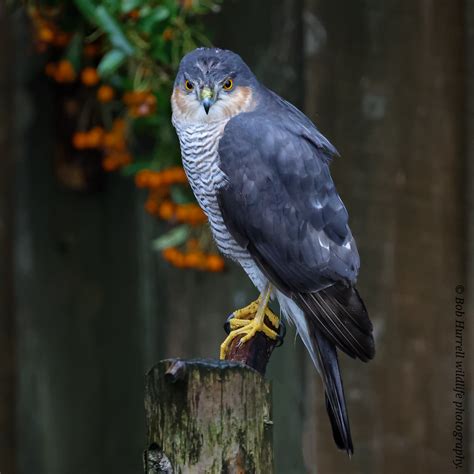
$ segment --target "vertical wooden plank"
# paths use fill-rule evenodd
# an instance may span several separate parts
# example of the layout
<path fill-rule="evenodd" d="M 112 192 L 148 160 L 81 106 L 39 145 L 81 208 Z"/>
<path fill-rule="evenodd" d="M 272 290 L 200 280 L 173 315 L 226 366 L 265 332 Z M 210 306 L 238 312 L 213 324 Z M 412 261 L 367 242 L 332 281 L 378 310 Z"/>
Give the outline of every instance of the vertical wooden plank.
<path fill-rule="evenodd" d="M 339 190 L 349 209 L 353 231 L 358 240 L 362 263 L 359 286 L 375 325 L 377 358 L 366 367 L 354 361 L 343 360 L 344 376 L 355 443 L 355 456 L 350 463 L 333 449 L 321 400 L 307 400 L 306 408 L 317 415 L 310 418 L 305 438 L 308 472 L 338 472 L 379 473 L 422 472 L 445 473 L 451 469 L 453 416 L 452 403 L 453 366 L 454 362 L 453 303 L 455 286 L 464 280 L 463 231 L 464 113 L 463 2 L 421 2 L 371 1 L 337 2 L 321 0 L 307 0 L 306 37 L 315 36 L 317 48 L 307 52 L 306 85 L 306 109 L 341 152 L 342 159 L 335 160 L 333 171 Z"/>
<path fill-rule="evenodd" d="M 16 359 L 15 361 L 16 339 L 14 319 L 13 276 L 13 261 L 12 257 L 13 241 L 13 185 L 14 181 L 13 140 L 15 133 L 12 121 L 14 85 L 14 65 L 13 58 L 10 53 L 14 48 L 14 39 L 10 29 L 10 20 L 5 9 L 5 4 L 0 4 L 0 158 L 0 292 L 0 471 L 14 474 L 16 470 L 15 453 L 15 411 Z"/>
<path fill-rule="evenodd" d="M 54 136 L 50 111 L 54 98 L 45 80 L 38 79 L 25 102 L 32 114 L 30 126 L 21 141 L 23 145 L 18 163 L 18 189 L 15 252 L 17 297 L 19 377 L 18 386 L 18 436 L 23 450 L 19 459 L 19 473 L 29 473 L 32 465 L 37 474 L 85 472 L 92 474 L 107 472 L 138 472 L 141 468 L 141 453 L 144 441 L 142 332 L 137 310 L 137 247 L 134 184 L 118 176 L 110 177 L 106 193 L 78 194 L 61 189 L 55 181 L 51 171 L 54 153 Z"/>

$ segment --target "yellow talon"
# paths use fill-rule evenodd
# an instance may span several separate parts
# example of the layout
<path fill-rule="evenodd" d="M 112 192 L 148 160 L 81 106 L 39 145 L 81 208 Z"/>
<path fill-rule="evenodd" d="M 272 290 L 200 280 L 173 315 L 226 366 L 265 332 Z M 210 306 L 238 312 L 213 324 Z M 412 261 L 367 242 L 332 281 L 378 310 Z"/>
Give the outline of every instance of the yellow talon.
<path fill-rule="evenodd" d="M 253 302 L 244 308 L 237 310 L 233 313 L 234 317 L 229 321 L 231 329 L 231 331 L 220 347 L 220 358 L 224 360 L 231 343 L 237 336 L 243 335 L 239 342 L 239 345 L 249 341 L 258 331 L 262 332 L 268 337 L 272 339 L 278 339 L 278 334 L 265 323 L 265 316 L 277 330 L 280 324 L 279 318 L 268 308 L 268 304 L 272 289 L 270 284 L 267 284 L 264 290 L 257 300 Z"/>

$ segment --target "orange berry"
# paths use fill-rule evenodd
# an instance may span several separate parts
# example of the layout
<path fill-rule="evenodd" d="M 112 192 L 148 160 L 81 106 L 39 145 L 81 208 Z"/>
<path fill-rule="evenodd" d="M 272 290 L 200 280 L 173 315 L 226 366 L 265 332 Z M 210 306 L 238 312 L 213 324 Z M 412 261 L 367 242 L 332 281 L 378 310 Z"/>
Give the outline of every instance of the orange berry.
<path fill-rule="evenodd" d="M 170 169 L 166 169 L 162 171 L 161 170 L 160 175 L 161 181 L 163 185 L 167 185 L 171 184 L 172 180 L 172 173 L 170 173 Z"/>
<path fill-rule="evenodd" d="M 136 118 L 146 116 L 151 114 L 155 112 L 156 108 L 157 101 L 155 95 L 147 91 L 132 91 L 126 92 L 123 96 L 123 101 L 128 107 L 128 111 L 131 116 Z"/>
<path fill-rule="evenodd" d="M 116 136 L 114 133 L 110 132 L 106 133 L 105 132 L 103 143 L 106 148 L 114 148 L 116 141 Z"/>
<path fill-rule="evenodd" d="M 148 186 L 149 184 L 149 180 L 150 174 L 149 170 L 140 170 L 135 176 L 135 183 L 138 188 L 144 188 Z"/>
<path fill-rule="evenodd" d="M 189 207 L 188 212 L 188 216 L 187 220 L 191 225 L 195 225 L 206 222 L 207 218 L 205 214 L 199 206 L 195 204 L 190 204 Z"/>
<path fill-rule="evenodd" d="M 87 137 L 88 147 L 93 148 L 97 148 L 101 146 L 104 138 L 104 132 L 103 128 L 97 126 L 93 128 L 87 133 Z"/>
<path fill-rule="evenodd" d="M 163 171 L 163 180 L 164 184 L 186 183 L 187 182 L 187 178 L 183 168 L 179 167 L 172 167 Z"/>
<path fill-rule="evenodd" d="M 169 27 L 165 29 L 162 34 L 162 37 L 164 41 L 171 41 L 174 37 L 175 36 L 174 31 L 171 27 Z"/>
<path fill-rule="evenodd" d="M 162 220 L 170 220 L 174 215 L 174 210 L 175 206 L 174 205 L 171 201 L 167 200 L 160 203 L 158 214 Z"/>
<path fill-rule="evenodd" d="M 47 43 L 51 43 L 53 40 L 55 36 L 54 32 L 51 28 L 47 26 L 44 26 L 39 29 L 38 34 L 38 39 L 43 42 Z"/>
<path fill-rule="evenodd" d="M 119 168 L 119 164 L 117 161 L 115 156 L 111 155 L 110 156 L 106 156 L 102 161 L 102 166 L 105 171 L 110 172 L 115 170 Z"/>
<path fill-rule="evenodd" d="M 126 149 L 126 147 L 125 138 L 121 135 L 114 131 L 107 133 L 105 133 L 103 140 L 103 144 L 106 148 L 116 150 L 122 150 Z"/>
<path fill-rule="evenodd" d="M 121 166 L 125 166 L 129 164 L 133 161 L 132 156 L 130 153 L 125 152 L 119 154 L 119 158 L 120 164 Z"/>
<path fill-rule="evenodd" d="M 179 252 L 178 251 L 175 247 L 168 247 L 162 251 L 162 255 L 164 258 L 166 260 L 170 262 L 174 260 L 176 256 Z"/>
<path fill-rule="evenodd" d="M 149 186 L 153 188 L 158 188 L 164 185 L 165 183 L 163 179 L 163 175 L 162 172 L 158 172 L 150 171 L 149 182 Z"/>
<path fill-rule="evenodd" d="M 98 83 L 100 79 L 97 72 L 95 68 L 91 67 L 86 67 L 81 73 L 81 79 L 83 83 L 87 86 L 94 86 Z"/>
<path fill-rule="evenodd" d="M 138 9 L 133 9 L 135 10 L 131 10 L 127 15 L 127 17 L 133 20 L 137 20 L 139 18 L 140 14 L 140 10 Z"/>
<path fill-rule="evenodd" d="M 152 109 L 147 105 L 145 104 L 141 104 L 139 105 L 135 105 L 129 106 L 128 111 L 131 117 L 135 118 L 144 117 L 149 115 L 152 113 Z"/>
<path fill-rule="evenodd" d="M 76 79 L 76 74 L 74 69 L 71 63 L 67 60 L 61 60 L 57 65 L 54 77 L 55 81 L 62 83 L 72 82 Z"/>
<path fill-rule="evenodd" d="M 153 215 L 155 215 L 158 213 L 158 209 L 159 209 L 158 203 L 155 199 L 151 198 L 151 200 L 149 197 L 145 203 L 144 207 L 147 212 Z"/>
<path fill-rule="evenodd" d="M 193 1 L 195 0 L 181 0 L 181 4 L 184 10 L 190 10 L 193 6 Z"/>
<path fill-rule="evenodd" d="M 94 57 L 98 55 L 100 51 L 98 45 L 94 44 L 86 44 L 84 47 L 83 51 L 85 56 L 90 58 Z"/>
<path fill-rule="evenodd" d="M 189 215 L 189 207 L 186 205 L 178 205 L 176 208 L 176 219 L 181 222 L 186 222 L 187 219 Z"/>
<path fill-rule="evenodd" d="M 175 167 L 174 169 L 173 167 L 173 175 L 172 173 L 173 178 L 173 182 L 178 183 L 187 183 L 187 177 L 185 172 L 183 168 L 179 167 Z"/>
<path fill-rule="evenodd" d="M 124 93 L 123 98 L 122 98 L 124 103 L 128 106 L 136 105 L 137 104 L 141 102 L 142 102 L 143 98 L 146 93 L 145 91 L 129 91 Z"/>
<path fill-rule="evenodd" d="M 203 254 L 199 252 L 195 251 L 193 251 L 186 254 L 185 255 L 185 262 L 186 266 L 193 268 L 197 268 L 201 266 L 203 261 Z"/>
<path fill-rule="evenodd" d="M 182 253 L 178 251 L 177 252 L 173 260 L 173 263 L 175 267 L 181 268 L 185 267 L 185 255 Z"/>
<path fill-rule="evenodd" d="M 97 91 L 97 98 L 100 102 L 105 103 L 112 101 L 114 99 L 115 93 L 114 89 L 111 86 L 107 85 L 101 85 Z"/>
<path fill-rule="evenodd" d="M 75 132 L 73 136 L 72 143 L 73 141 L 73 146 L 77 149 L 83 149 L 87 147 L 87 137 L 86 133 L 82 132 Z"/>
<path fill-rule="evenodd" d="M 113 153 L 106 158 L 106 159 L 110 160 L 110 170 L 115 170 L 130 163 L 131 163 L 132 159 L 131 155 L 128 153 L 122 153 L 118 152 L 120 153 Z"/>
<path fill-rule="evenodd" d="M 225 264 L 224 260 L 218 255 L 214 255 L 212 254 L 207 256 L 206 261 L 206 269 L 212 272 L 219 272 L 223 270 L 225 265 Z"/>

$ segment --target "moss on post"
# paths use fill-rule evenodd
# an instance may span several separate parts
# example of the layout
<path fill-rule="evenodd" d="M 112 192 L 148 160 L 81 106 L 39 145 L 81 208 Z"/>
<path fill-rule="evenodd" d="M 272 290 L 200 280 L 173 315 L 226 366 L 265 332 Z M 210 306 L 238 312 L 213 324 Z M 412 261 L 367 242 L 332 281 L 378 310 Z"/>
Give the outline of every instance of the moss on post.
<path fill-rule="evenodd" d="M 241 363 L 229 361 L 171 359 L 160 362 L 147 374 L 145 402 L 149 447 L 145 454 L 145 473 L 152 474 L 161 472 L 178 474 L 193 473 L 219 474 L 224 473 L 273 473 L 271 398 L 270 385 L 259 373 Z"/>

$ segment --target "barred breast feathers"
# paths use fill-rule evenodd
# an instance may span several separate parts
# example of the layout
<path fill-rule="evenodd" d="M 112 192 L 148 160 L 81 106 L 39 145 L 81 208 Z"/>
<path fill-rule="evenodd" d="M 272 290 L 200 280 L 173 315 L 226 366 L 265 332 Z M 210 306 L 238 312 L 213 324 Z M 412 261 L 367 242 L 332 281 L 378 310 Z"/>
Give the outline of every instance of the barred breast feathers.
<path fill-rule="evenodd" d="M 231 118 L 239 113 L 252 111 L 256 104 L 250 87 L 238 87 L 230 94 L 225 94 L 222 99 L 216 101 L 207 114 L 193 93 L 186 93 L 178 85 L 173 92 L 171 100 L 173 112 L 172 122 L 178 134 L 183 162 L 183 166 L 193 191 L 200 206 L 207 215 L 214 238 L 220 251 L 230 258 L 239 261 L 248 273 L 253 262 L 247 250 L 238 245 L 229 232 L 222 217 L 218 204 L 216 195 L 219 188 L 225 184 L 227 179 L 219 165 L 218 146 L 226 125 Z"/>

